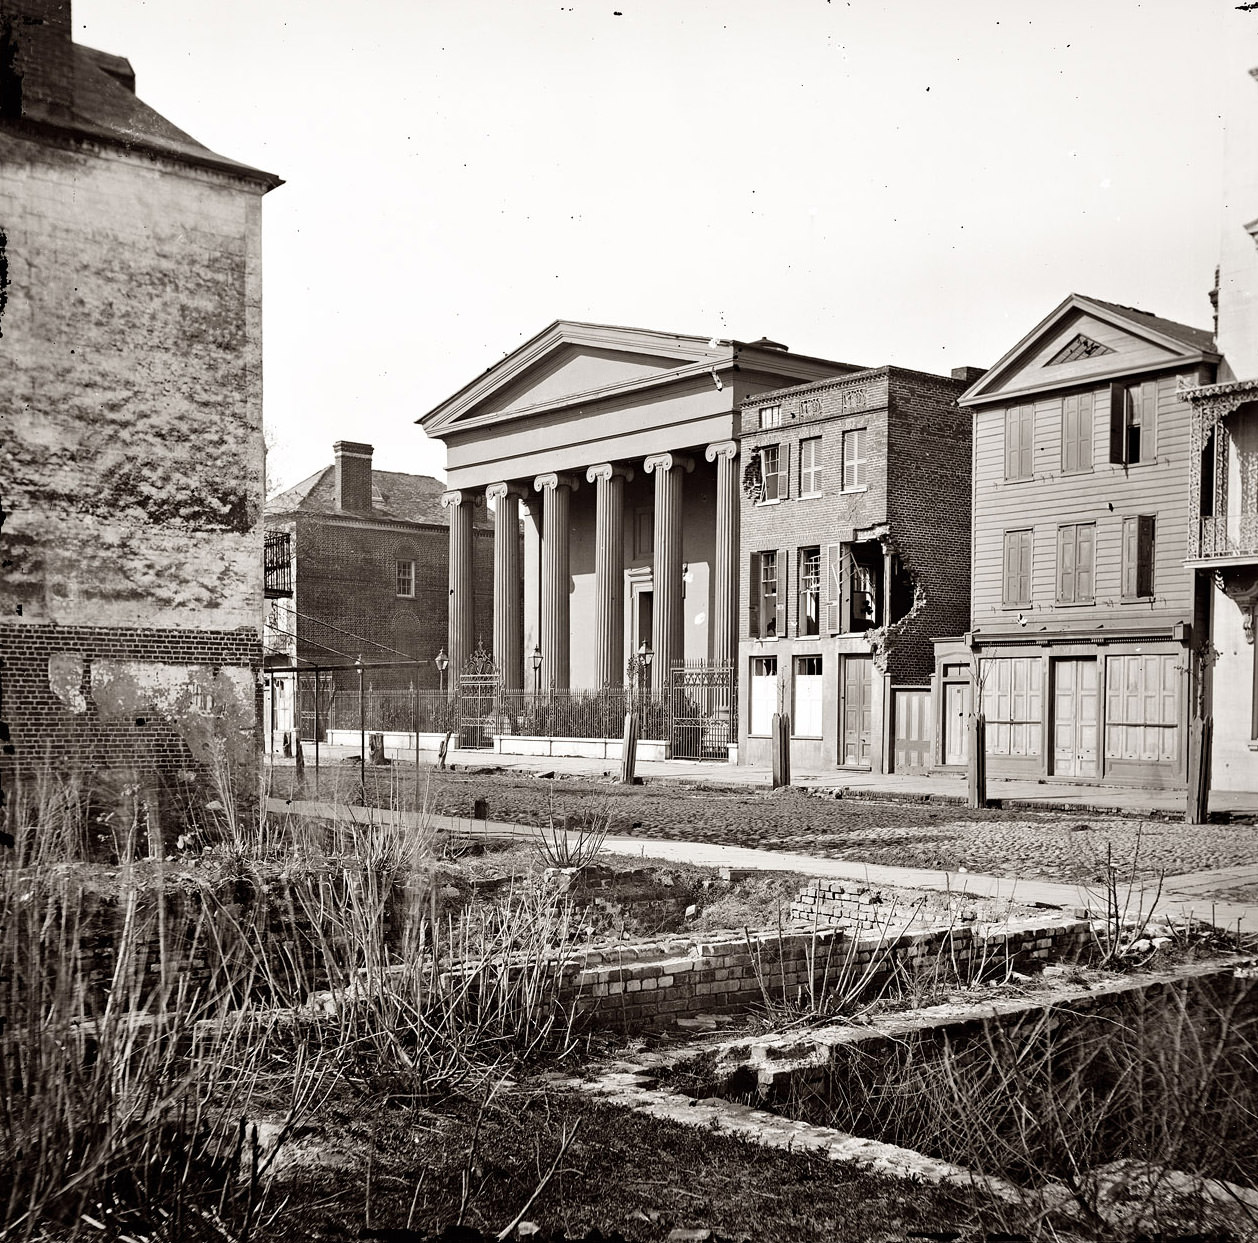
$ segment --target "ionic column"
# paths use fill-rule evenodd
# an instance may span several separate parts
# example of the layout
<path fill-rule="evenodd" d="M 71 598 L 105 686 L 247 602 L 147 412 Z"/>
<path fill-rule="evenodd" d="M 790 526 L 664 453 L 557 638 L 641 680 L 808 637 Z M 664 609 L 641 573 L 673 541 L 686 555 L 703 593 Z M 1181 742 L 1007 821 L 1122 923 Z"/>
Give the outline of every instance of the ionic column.
<path fill-rule="evenodd" d="M 684 655 L 684 629 L 682 569 L 682 474 L 693 470 L 693 460 L 678 454 L 666 453 L 645 458 L 644 470 L 655 475 L 654 545 L 653 552 L 653 590 L 654 594 L 652 684 L 655 689 L 667 688 L 672 662 Z"/>
<path fill-rule="evenodd" d="M 471 496 L 459 490 L 443 492 L 441 499 L 442 508 L 449 508 L 449 561 L 448 634 L 447 650 L 450 663 L 449 686 L 454 687 L 465 662 L 474 649 L 473 546 L 473 505 Z"/>
<path fill-rule="evenodd" d="M 710 444 L 705 451 L 706 460 L 716 464 L 716 511 L 713 610 L 711 634 L 712 660 L 717 663 L 732 663 L 737 657 L 737 613 L 739 574 L 739 508 L 737 466 L 738 444 L 732 440 Z"/>
<path fill-rule="evenodd" d="M 520 532 L 520 502 L 522 488 L 502 481 L 486 488 L 486 498 L 495 504 L 493 623 L 493 653 L 503 689 L 517 690 L 523 688 L 523 624 L 521 591 Z"/>
<path fill-rule="evenodd" d="M 624 484 L 634 476 L 631 469 L 606 463 L 589 467 L 586 480 L 596 484 L 595 611 L 596 683 L 598 687 L 624 685 L 624 614 L 623 610 L 624 546 Z"/>
<path fill-rule="evenodd" d="M 568 689 L 570 684 L 570 571 L 569 558 L 570 536 L 570 494 L 578 485 L 576 478 L 552 473 L 536 476 L 533 488 L 542 495 L 543 507 L 541 605 L 541 640 L 542 662 L 540 677 L 542 686 L 557 689 Z"/>

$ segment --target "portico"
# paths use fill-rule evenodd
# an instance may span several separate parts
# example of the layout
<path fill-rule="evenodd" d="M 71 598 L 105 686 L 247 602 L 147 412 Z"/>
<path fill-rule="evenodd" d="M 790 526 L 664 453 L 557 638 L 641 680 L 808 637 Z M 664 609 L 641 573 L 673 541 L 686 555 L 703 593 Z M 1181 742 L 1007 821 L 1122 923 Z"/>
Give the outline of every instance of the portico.
<path fill-rule="evenodd" d="M 844 364 L 797 355 L 765 339 L 751 344 L 559 320 L 419 420 L 421 427 L 447 445 L 451 555 L 449 650 L 453 667 L 461 669 L 475 639 L 467 630 L 473 579 L 463 550 L 473 505 L 483 496 L 496 510 L 493 654 L 504 688 L 519 688 L 539 652 L 538 685 L 547 691 L 625 686 L 627 657 L 645 645 L 651 649 L 650 684 L 660 690 L 681 661 L 730 662 L 736 650 L 739 401 L 759 391 L 854 371 Z"/>

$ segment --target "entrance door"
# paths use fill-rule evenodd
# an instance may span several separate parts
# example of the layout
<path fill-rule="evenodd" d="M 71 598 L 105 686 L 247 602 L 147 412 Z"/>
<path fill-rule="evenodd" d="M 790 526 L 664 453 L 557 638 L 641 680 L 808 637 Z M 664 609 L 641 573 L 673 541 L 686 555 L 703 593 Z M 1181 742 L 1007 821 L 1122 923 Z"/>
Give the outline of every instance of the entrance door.
<path fill-rule="evenodd" d="M 968 721 L 971 711 L 972 689 L 970 683 L 945 683 L 944 716 L 944 764 L 950 766 L 967 766 L 969 762 L 969 736 Z"/>
<path fill-rule="evenodd" d="M 871 762 L 871 726 L 872 658 L 867 656 L 846 656 L 844 660 L 842 722 L 841 736 L 842 748 L 842 763 L 846 765 L 869 766 Z"/>
<path fill-rule="evenodd" d="M 894 691 L 895 744 L 894 749 L 894 772 L 926 769 L 929 765 L 932 741 L 930 692 L 928 688 L 899 688 Z"/>
<path fill-rule="evenodd" d="M 1054 774 L 1061 776 L 1092 777 L 1097 776 L 1097 661 L 1089 658 L 1062 658 L 1054 661 L 1054 717 L 1053 726 L 1054 748 Z"/>

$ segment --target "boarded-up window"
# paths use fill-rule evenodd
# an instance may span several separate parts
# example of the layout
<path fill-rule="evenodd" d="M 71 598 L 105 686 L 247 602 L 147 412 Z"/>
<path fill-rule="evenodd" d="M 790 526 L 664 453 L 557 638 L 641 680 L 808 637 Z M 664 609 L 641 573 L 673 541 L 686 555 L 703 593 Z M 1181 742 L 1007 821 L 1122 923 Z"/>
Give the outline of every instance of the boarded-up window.
<path fill-rule="evenodd" d="M 1165 763 L 1173 763 L 1178 759 L 1181 671 L 1175 655 L 1138 655 L 1108 656 L 1106 674 L 1105 752 L 1107 759 Z"/>
<path fill-rule="evenodd" d="M 1037 657 L 985 658 L 981 663 L 982 702 L 986 723 L 986 749 L 989 754 L 1010 757 L 1027 757 L 1040 755 L 1042 751 L 1043 716 L 1043 660 Z"/>
<path fill-rule="evenodd" d="M 1062 418 L 1062 471 L 1067 472 L 1091 471 L 1093 463 L 1092 447 L 1093 425 L 1093 394 L 1089 392 L 1067 396 L 1063 399 Z"/>
<path fill-rule="evenodd" d="M 814 655 L 794 658 L 794 686 L 792 728 L 794 735 L 804 737 L 820 737 L 822 733 L 823 712 L 822 677 L 822 656 Z"/>
<path fill-rule="evenodd" d="M 1151 380 L 1131 385 L 1115 384 L 1111 386 L 1110 430 L 1110 463 L 1132 465 L 1155 460 L 1157 448 L 1157 407 L 1158 383 Z"/>
<path fill-rule="evenodd" d="M 1003 604 L 1008 607 L 1022 607 L 1031 604 L 1033 533 L 1032 529 L 1005 532 L 1004 540 Z"/>
<path fill-rule="evenodd" d="M 1136 517 L 1124 518 L 1122 529 L 1122 595 L 1124 599 L 1137 599 L 1151 597 L 1154 593 L 1155 518 L 1149 514 Z"/>
<path fill-rule="evenodd" d="M 771 732 L 772 716 L 776 710 L 777 694 L 777 657 L 753 657 L 751 661 L 750 696 L 750 713 L 749 732 L 753 735 L 768 736 Z"/>
<path fill-rule="evenodd" d="M 844 432 L 842 438 L 843 491 L 864 489 L 867 485 L 866 436 L 866 428 L 855 428 Z"/>
<path fill-rule="evenodd" d="M 1010 481 L 1031 478 L 1033 471 L 1034 421 L 1035 409 L 1033 405 L 1023 405 L 1009 408 L 1006 412 L 1005 439 L 1005 478 Z"/>
<path fill-rule="evenodd" d="M 1057 601 L 1061 603 L 1078 603 L 1091 602 L 1094 597 L 1094 569 L 1095 523 L 1062 525 L 1058 530 Z"/>

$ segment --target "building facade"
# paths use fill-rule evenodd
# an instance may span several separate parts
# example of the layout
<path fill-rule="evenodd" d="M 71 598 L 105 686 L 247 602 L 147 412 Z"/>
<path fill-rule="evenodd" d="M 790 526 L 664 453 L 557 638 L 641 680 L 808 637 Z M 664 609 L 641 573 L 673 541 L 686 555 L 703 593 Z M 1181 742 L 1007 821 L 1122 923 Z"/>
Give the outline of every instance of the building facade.
<path fill-rule="evenodd" d="M 855 371 L 845 364 L 798 355 L 766 339 L 751 344 L 559 320 L 418 421 L 448 448 L 451 611 L 448 645 L 453 660 L 468 652 L 474 641 L 472 572 L 467 550 L 475 503 L 485 495 L 497 510 L 499 540 L 495 552 L 493 652 L 505 688 L 525 687 L 526 663 L 542 689 L 623 687 L 630 654 L 650 649 L 650 681 L 660 689 L 683 660 L 732 665 L 737 639 L 739 467 L 737 442 L 743 400 L 754 393 Z M 501 534 L 522 516 L 524 523 L 522 582 L 517 589 L 514 545 Z"/>
<path fill-rule="evenodd" d="M 193 800 L 190 783 L 214 760 L 241 772 L 256 753 L 263 614 L 263 450 L 261 384 L 261 199 L 279 179 L 211 152 L 139 101 L 128 61 L 73 44 L 69 2 L 0 0 L 0 486 L 4 572 L 0 579 L 0 708 L 9 740 L 0 763 L 8 787 L 18 775 L 44 769 L 78 775 L 104 791 L 141 790 L 150 820 L 167 804 Z"/>
<path fill-rule="evenodd" d="M 1125 307 L 1072 294 L 1004 356 L 961 399 L 974 420 L 972 610 L 966 642 L 939 646 L 945 755 L 962 759 L 966 683 L 972 679 L 986 719 L 988 768 L 992 776 L 1027 776 L 1172 788 L 1185 782 L 1189 716 L 1201 709 L 1198 656 L 1207 621 L 1199 587 L 1185 567 L 1190 545 L 1190 497 L 1194 458 L 1191 410 L 1180 388 L 1213 381 L 1218 358 L 1210 333 Z"/>
<path fill-rule="evenodd" d="M 930 766 L 933 735 L 929 692 L 935 636 L 965 627 L 969 607 L 970 417 L 956 402 L 978 370 L 962 368 L 951 378 L 886 366 L 798 387 L 762 393 L 742 404 L 741 543 L 739 613 L 740 763 L 769 764 L 772 720 L 775 712 L 790 714 L 792 763 L 803 768 L 921 769 Z"/>
<path fill-rule="evenodd" d="M 1258 80 L 1258 70 L 1239 80 L 1227 117 L 1223 223 L 1216 293 L 1216 340 L 1223 357 L 1215 384 L 1187 388 L 1184 393 L 1192 409 L 1188 562 L 1207 612 L 1209 646 L 1205 672 L 1208 711 L 1213 721 L 1212 786 L 1224 790 L 1258 791 L 1258 646 L 1255 642 L 1255 621 L 1258 614 Z"/>
<path fill-rule="evenodd" d="M 409 689 L 439 690 L 442 678 L 435 660 L 447 642 L 449 558 L 443 482 L 426 476 L 374 470 L 372 445 L 338 440 L 334 446 L 334 463 L 266 502 L 265 519 L 268 534 L 286 536 L 291 549 L 291 596 L 270 601 L 267 627 L 268 698 L 264 719 L 271 738 L 297 729 L 306 741 L 315 738 L 314 686 L 321 685 L 319 734 L 337 724 L 337 697 L 357 696 L 356 661 L 363 661 L 365 691 L 378 698 L 398 697 L 395 728 L 409 727 Z M 492 624 L 493 514 L 482 506 L 472 516 L 471 578 L 473 633 L 488 645 Z M 388 703 L 373 704 L 375 729 L 388 725 Z M 297 681 L 278 670 L 323 671 L 303 680 L 300 694 Z"/>

